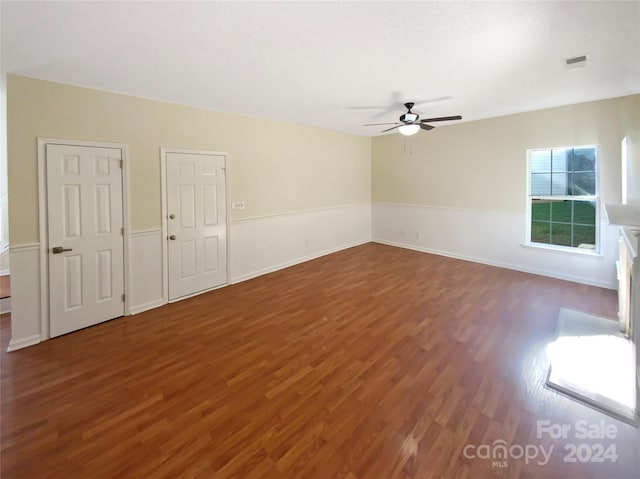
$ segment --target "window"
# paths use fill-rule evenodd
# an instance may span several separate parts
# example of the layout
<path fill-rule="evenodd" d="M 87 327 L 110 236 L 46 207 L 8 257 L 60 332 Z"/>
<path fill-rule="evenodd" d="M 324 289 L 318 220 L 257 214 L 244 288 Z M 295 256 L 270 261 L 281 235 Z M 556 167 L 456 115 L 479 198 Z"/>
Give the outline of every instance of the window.
<path fill-rule="evenodd" d="M 596 253 L 599 251 L 599 207 L 597 167 L 597 146 L 578 146 L 574 147 L 528 150 L 527 245 Z"/>

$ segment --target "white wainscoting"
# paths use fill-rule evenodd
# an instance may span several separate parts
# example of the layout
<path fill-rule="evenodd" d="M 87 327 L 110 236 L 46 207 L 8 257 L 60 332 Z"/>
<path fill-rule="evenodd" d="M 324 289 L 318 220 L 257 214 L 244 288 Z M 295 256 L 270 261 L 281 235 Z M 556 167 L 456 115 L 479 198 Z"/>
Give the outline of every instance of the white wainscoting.
<path fill-rule="evenodd" d="M 294 265 L 321 256 L 371 241 L 371 204 L 365 203 L 307 211 L 232 221 L 230 237 L 230 259 L 231 271 L 230 282 L 235 283 Z"/>
<path fill-rule="evenodd" d="M 532 273 L 612 289 L 617 287 L 615 262 L 618 256 L 617 228 L 601 223 L 601 256 L 562 252 L 522 246 L 525 238 L 525 215 L 495 211 L 384 203 L 372 203 L 372 239 L 376 242 Z"/>
<path fill-rule="evenodd" d="M 129 274 L 131 299 L 130 304 L 130 314 L 135 314 L 166 304 L 166 299 L 163 293 L 163 255 L 162 251 L 163 241 L 162 228 L 135 231 L 130 234 L 130 257 Z"/>
<path fill-rule="evenodd" d="M 11 320 L 12 338 L 8 347 L 8 352 L 39 343 L 41 339 L 40 287 L 40 247 L 38 243 L 20 245 L 11 246 L 11 284 L 12 294 L 11 303 L 12 311 Z"/>

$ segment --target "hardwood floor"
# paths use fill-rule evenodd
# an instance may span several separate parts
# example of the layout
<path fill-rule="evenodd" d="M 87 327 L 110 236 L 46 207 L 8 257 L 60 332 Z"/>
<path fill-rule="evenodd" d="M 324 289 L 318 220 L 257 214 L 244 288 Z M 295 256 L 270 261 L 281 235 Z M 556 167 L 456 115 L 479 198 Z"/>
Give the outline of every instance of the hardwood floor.
<path fill-rule="evenodd" d="M 1 470 L 3 479 L 34 478 L 199 478 L 403 479 L 418 478 L 639 478 L 638 430 L 574 402 L 544 387 L 548 364 L 543 348 L 553 337 L 559 307 L 615 318 L 616 292 L 370 243 L 148 312 L 121 318 L 8 354 L 9 314 L 2 317 Z M 597 444 L 616 447 L 616 461 L 565 463 L 570 443 L 583 445 L 579 458 L 590 456 Z M 615 429 L 615 438 L 576 439 L 576 421 L 598 426 L 600 420 Z M 537 436 L 537 420 L 572 427 L 567 439 Z M 481 457 L 501 439 L 514 455 L 499 465 Z M 553 450 L 546 465 L 517 456 L 526 445 Z"/>

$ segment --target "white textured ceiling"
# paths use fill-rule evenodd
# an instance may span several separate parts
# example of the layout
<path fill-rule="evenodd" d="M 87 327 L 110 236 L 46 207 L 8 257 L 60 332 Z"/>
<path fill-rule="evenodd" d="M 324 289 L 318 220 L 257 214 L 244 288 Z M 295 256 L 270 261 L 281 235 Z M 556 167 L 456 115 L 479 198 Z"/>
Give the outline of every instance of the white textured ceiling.
<path fill-rule="evenodd" d="M 424 117 L 461 114 L 466 121 L 640 92 L 640 2 L 138 2 L 1 2 L 2 38 L 2 71 L 151 98 L 367 135 L 378 135 L 381 128 L 360 126 L 368 122 L 395 121 L 403 111 L 401 106 L 383 115 L 384 109 L 354 109 L 360 106 L 388 106 L 397 101 L 414 101 L 451 97 L 415 108 Z M 588 53 L 591 65 L 581 69 L 565 69 L 562 59 Z"/>

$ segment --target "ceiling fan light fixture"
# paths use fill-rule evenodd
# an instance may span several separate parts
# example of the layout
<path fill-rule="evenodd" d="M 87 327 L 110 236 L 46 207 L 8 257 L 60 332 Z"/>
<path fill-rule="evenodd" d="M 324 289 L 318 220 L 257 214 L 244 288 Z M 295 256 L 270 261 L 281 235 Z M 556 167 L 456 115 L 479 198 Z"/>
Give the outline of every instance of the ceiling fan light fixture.
<path fill-rule="evenodd" d="M 403 105 L 407 108 L 407 112 L 401 115 L 398 122 L 392 123 L 378 123 L 366 124 L 363 126 L 395 125 L 381 131 L 381 133 L 386 133 L 390 131 L 398 129 L 401 134 L 405 136 L 410 136 L 416 134 L 420 129 L 429 130 L 436 128 L 428 123 L 434 122 L 460 120 L 463 118 L 459 115 L 452 116 L 431 118 L 427 119 L 420 119 L 419 114 L 411 112 L 411 108 L 414 106 L 414 102 L 408 102 Z"/>
<path fill-rule="evenodd" d="M 398 128 L 401 134 L 406 136 L 410 136 L 416 134 L 420 129 L 420 125 L 418 124 L 410 124 L 406 125 L 403 125 Z"/>

